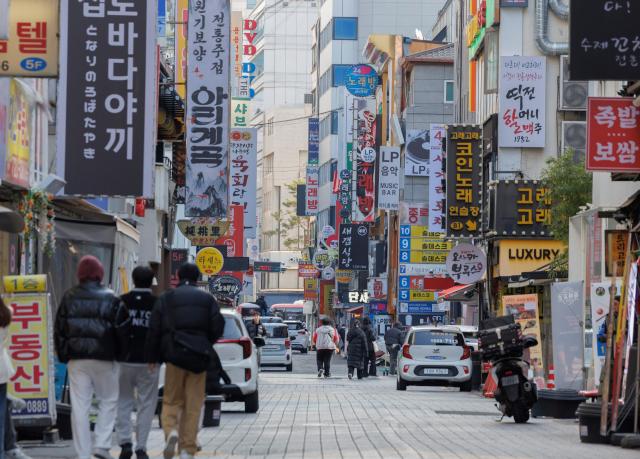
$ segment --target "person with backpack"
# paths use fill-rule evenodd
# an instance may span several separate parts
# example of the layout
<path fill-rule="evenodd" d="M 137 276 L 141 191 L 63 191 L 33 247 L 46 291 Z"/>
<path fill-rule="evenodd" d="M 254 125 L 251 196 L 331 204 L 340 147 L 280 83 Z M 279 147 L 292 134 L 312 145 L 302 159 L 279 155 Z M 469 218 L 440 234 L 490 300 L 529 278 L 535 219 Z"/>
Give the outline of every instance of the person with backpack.
<path fill-rule="evenodd" d="M 326 317 L 322 319 L 322 325 L 316 329 L 312 337 L 312 342 L 316 349 L 316 354 L 318 373 L 318 378 L 324 377 L 329 378 L 331 373 L 330 372 L 331 359 L 334 352 L 336 351 L 339 340 L 339 336 L 337 330 L 331 325 L 331 320 Z"/>
<path fill-rule="evenodd" d="M 390 375 L 396 375 L 397 369 L 397 357 L 404 340 L 402 325 L 400 322 L 395 322 L 392 328 L 386 331 L 385 336 L 384 334 L 385 345 L 390 358 Z"/>
<path fill-rule="evenodd" d="M 154 276 L 153 270 L 147 266 L 138 266 L 131 272 L 135 288 L 122 296 L 117 321 L 120 325 L 116 330 L 121 351 L 118 359 L 120 364 L 118 410 L 116 421 L 116 430 L 118 442 L 121 448 L 119 459 L 131 459 L 135 450 L 136 459 L 148 459 L 147 450 L 147 442 L 156 408 L 158 395 L 159 368 L 149 369 L 145 357 L 145 344 L 149 328 L 150 318 L 157 298 L 150 292 Z M 135 407 L 136 414 L 136 445 L 134 450 L 132 442 L 132 426 L 131 417 Z"/>
<path fill-rule="evenodd" d="M 205 400 L 206 371 L 211 364 L 213 357 L 213 344 L 223 335 L 224 321 L 215 298 L 210 294 L 198 288 L 197 283 L 200 276 L 199 268 L 194 263 L 185 263 L 178 270 L 179 284 L 177 288 L 166 292 L 159 298 L 153 310 L 145 348 L 148 361 L 152 370 L 158 363 L 166 362 L 166 369 L 161 418 L 162 426 L 165 436 L 164 459 L 172 459 L 178 446 L 181 459 L 192 459 L 197 452 L 197 436 L 201 411 Z"/>

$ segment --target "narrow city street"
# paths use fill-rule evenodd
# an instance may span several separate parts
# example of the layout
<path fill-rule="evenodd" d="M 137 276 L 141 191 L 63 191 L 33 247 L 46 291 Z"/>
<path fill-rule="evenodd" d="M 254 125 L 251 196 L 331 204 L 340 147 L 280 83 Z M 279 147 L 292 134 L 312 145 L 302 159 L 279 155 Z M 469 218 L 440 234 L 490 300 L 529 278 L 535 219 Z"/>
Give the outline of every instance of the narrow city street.
<path fill-rule="evenodd" d="M 579 443 L 577 420 L 534 419 L 524 425 L 516 425 L 511 418 L 499 423 L 493 400 L 483 398 L 477 393 L 461 393 L 456 389 L 420 387 L 411 387 L 405 392 L 396 391 L 393 377 L 386 376 L 359 381 L 346 379 L 346 362 L 340 357 L 334 358 L 333 375 L 329 380 L 318 379 L 315 373 L 315 352 L 304 355 L 295 353 L 294 374 L 273 370 L 263 371 L 261 377 L 261 408 L 257 415 L 244 414 L 242 404 L 227 404 L 223 406 L 221 427 L 202 430 L 198 437 L 203 449 L 198 458 L 360 458 L 364 459 L 383 458 L 588 458 L 614 457 L 618 459 L 637 458 L 637 452 L 607 446 Z M 73 458 L 72 448 L 60 446 L 46 448 L 24 448 L 35 458 Z M 149 444 L 149 455 L 154 458 L 162 458 L 163 436 L 155 421 Z M 115 446 L 111 452 L 117 457 L 119 449 Z"/>

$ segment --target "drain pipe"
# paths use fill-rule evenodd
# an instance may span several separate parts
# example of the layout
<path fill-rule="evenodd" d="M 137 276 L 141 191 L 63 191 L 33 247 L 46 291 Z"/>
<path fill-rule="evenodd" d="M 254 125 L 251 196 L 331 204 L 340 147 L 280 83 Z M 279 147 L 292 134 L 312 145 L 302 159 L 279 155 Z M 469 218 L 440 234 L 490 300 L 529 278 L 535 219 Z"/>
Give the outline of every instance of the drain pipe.
<path fill-rule="evenodd" d="M 549 2 L 552 0 L 536 0 L 535 11 L 535 37 L 537 46 L 542 53 L 548 55 L 554 55 L 569 54 L 569 43 L 555 42 L 550 40 L 548 35 L 549 17 Z"/>
<path fill-rule="evenodd" d="M 569 7 L 566 3 L 565 5 L 562 0 L 548 0 L 549 6 L 554 13 L 561 19 L 566 20 L 569 18 Z"/>

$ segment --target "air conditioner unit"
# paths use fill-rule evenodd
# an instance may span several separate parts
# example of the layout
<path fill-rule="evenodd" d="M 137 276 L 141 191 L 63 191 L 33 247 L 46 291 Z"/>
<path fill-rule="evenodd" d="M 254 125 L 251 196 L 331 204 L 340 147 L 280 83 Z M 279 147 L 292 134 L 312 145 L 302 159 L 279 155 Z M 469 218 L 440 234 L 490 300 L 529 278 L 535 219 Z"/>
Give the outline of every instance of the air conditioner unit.
<path fill-rule="evenodd" d="M 570 77 L 569 68 L 569 57 L 565 55 L 560 57 L 560 100 L 559 109 L 566 111 L 586 111 L 588 96 L 588 81 L 572 81 Z"/>
<path fill-rule="evenodd" d="M 562 134 L 561 151 L 563 152 L 571 148 L 574 152 L 574 161 L 577 163 L 583 163 L 584 161 L 586 150 L 587 128 L 586 122 L 582 121 L 562 121 Z"/>

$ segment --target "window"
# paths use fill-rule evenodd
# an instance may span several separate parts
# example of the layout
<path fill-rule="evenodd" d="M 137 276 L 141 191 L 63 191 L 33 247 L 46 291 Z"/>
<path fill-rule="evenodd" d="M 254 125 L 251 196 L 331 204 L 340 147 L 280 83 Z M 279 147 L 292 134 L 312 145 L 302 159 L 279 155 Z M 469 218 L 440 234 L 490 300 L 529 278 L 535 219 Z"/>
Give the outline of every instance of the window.
<path fill-rule="evenodd" d="M 357 40 L 358 36 L 358 19 L 354 17 L 335 17 L 333 20 L 333 40 Z"/>
<path fill-rule="evenodd" d="M 444 102 L 447 103 L 453 103 L 454 101 L 454 82 L 451 80 L 448 80 L 444 81 Z"/>
<path fill-rule="evenodd" d="M 330 22 L 321 30 L 319 40 L 320 51 L 324 50 L 326 47 L 330 42 L 332 38 L 331 30 L 332 24 L 332 22 Z"/>
<path fill-rule="evenodd" d="M 326 91 L 328 91 L 331 86 L 331 69 L 328 69 L 327 71 L 320 76 L 319 85 L 318 83 L 319 89 L 319 93 L 321 97 Z"/>
<path fill-rule="evenodd" d="M 274 131 L 274 119 L 272 116 L 267 122 L 267 135 L 269 136 L 273 135 Z"/>
<path fill-rule="evenodd" d="M 484 67 L 485 93 L 497 93 L 498 87 L 498 68 L 499 64 L 498 43 L 498 34 L 494 31 L 487 31 L 485 38 Z"/>
<path fill-rule="evenodd" d="M 272 174 L 274 171 L 274 153 L 270 153 L 265 159 L 264 164 L 264 173 L 265 175 Z"/>
<path fill-rule="evenodd" d="M 416 331 L 410 339 L 410 344 L 415 345 L 442 346 L 464 346 L 464 338 L 460 333 L 429 330 L 425 330 L 423 331 Z"/>
<path fill-rule="evenodd" d="M 329 183 L 333 180 L 331 173 L 333 161 L 330 160 L 321 165 L 319 171 L 319 186 L 323 186 Z"/>
<path fill-rule="evenodd" d="M 314 44 L 312 47 L 312 70 L 315 70 L 317 66 L 318 57 L 317 54 L 317 46 Z"/>
<path fill-rule="evenodd" d="M 339 126 L 339 115 L 337 110 L 333 110 L 330 114 L 327 115 L 320 120 L 320 131 L 319 135 L 321 141 L 329 135 L 337 135 Z"/>
<path fill-rule="evenodd" d="M 333 110 L 330 115 L 331 116 L 330 129 L 332 135 L 337 135 L 338 133 L 338 129 L 339 117 L 338 112 L 337 110 Z"/>
<path fill-rule="evenodd" d="M 252 62 L 256 67 L 255 72 L 255 77 L 257 77 L 264 73 L 264 51 L 261 51 L 253 57 Z"/>
<path fill-rule="evenodd" d="M 223 334 L 223 339 L 237 339 L 241 338 L 243 333 L 238 323 L 234 317 L 230 316 L 224 315 L 225 324 Z"/>
<path fill-rule="evenodd" d="M 345 79 L 346 73 L 354 66 L 350 65 L 338 64 L 334 64 L 332 67 L 332 86 L 336 87 L 345 85 Z"/>

